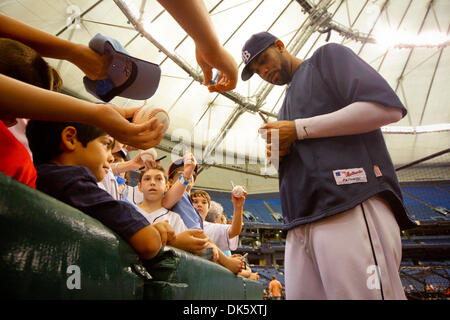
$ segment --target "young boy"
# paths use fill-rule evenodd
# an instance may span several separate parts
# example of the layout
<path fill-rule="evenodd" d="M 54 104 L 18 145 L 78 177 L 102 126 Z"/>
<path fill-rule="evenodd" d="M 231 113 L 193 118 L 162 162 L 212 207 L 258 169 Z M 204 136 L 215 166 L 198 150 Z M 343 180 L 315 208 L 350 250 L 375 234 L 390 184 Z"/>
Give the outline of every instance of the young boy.
<path fill-rule="evenodd" d="M 145 169 L 140 172 L 138 187 L 144 196 L 142 203 L 138 204 L 137 206 L 139 210 L 147 219 L 151 223 L 167 220 L 174 230 L 177 235 L 187 229 L 183 221 L 179 215 L 174 212 L 162 207 L 162 200 L 167 187 L 167 180 L 164 169 L 158 165 L 156 167 L 145 170 Z"/>
<path fill-rule="evenodd" d="M 141 170 L 138 188 L 144 194 L 143 202 L 137 205 L 139 212 L 152 224 L 162 221 L 167 221 L 177 235 L 174 241 L 168 243 L 169 245 L 195 254 L 199 254 L 204 251 L 207 247 L 211 247 L 207 237 L 202 230 L 193 229 L 188 230 L 180 216 L 176 213 L 167 209 L 162 206 L 162 201 L 164 194 L 167 189 L 167 178 L 164 169 L 159 165 L 149 169 Z"/>
<path fill-rule="evenodd" d="M 161 222 L 151 225 L 131 204 L 113 199 L 110 194 L 99 188 L 97 182 L 102 180 L 108 171 L 112 157 L 111 150 L 114 142 L 113 138 L 100 129 L 87 124 L 39 121 L 31 120 L 28 124 L 26 131 L 38 175 L 36 182 L 37 189 L 42 191 L 98 220 L 127 240 L 143 259 L 149 259 L 155 256 L 163 245 L 173 240 L 175 236 L 173 229 L 165 222 Z"/>
<path fill-rule="evenodd" d="M 202 218 L 205 234 L 223 251 L 227 251 L 236 250 L 239 239 L 239 235 L 242 230 L 242 216 L 246 193 L 241 198 L 237 198 L 232 195 L 232 200 L 234 207 L 233 219 L 231 225 L 225 224 L 212 223 L 204 220 L 206 217 L 211 206 L 211 200 L 209 194 L 202 190 L 194 190 L 191 194 L 193 205 L 199 213 Z"/>

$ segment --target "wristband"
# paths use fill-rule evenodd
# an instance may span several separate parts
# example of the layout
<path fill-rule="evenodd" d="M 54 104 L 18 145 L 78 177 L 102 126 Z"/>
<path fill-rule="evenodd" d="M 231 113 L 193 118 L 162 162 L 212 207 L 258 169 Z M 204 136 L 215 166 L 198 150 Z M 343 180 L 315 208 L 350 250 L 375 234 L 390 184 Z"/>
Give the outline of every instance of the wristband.
<path fill-rule="evenodd" d="M 303 120 L 305 119 L 296 119 L 294 122 L 298 140 L 302 140 L 308 138 L 308 133 L 305 121 Z"/>
<path fill-rule="evenodd" d="M 115 176 L 116 180 L 119 186 L 120 185 L 124 185 L 126 183 L 126 179 L 122 177 L 119 175 L 120 176 Z"/>
<path fill-rule="evenodd" d="M 186 180 L 185 180 L 183 175 L 180 175 L 179 179 L 180 183 L 186 186 L 190 183 L 190 179 Z"/>

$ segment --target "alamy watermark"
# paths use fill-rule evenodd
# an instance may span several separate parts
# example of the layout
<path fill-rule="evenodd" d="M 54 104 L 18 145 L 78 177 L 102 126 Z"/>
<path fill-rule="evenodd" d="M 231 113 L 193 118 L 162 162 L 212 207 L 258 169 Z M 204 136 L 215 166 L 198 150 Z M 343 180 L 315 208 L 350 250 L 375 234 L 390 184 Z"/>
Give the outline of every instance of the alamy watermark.
<path fill-rule="evenodd" d="M 381 287 L 381 274 L 379 266 L 375 265 L 371 265 L 366 269 L 366 273 L 370 275 L 367 279 L 366 284 L 368 289 L 371 290 L 379 290 Z"/>
<path fill-rule="evenodd" d="M 66 272 L 69 275 L 66 282 L 66 285 L 69 290 L 71 290 L 75 289 L 80 290 L 81 288 L 81 270 L 79 266 L 75 265 L 69 265 Z"/>
<path fill-rule="evenodd" d="M 81 9 L 77 6 L 75 5 L 71 5 L 66 8 L 66 13 L 68 14 L 66 26 L 67 26 L 69 30 L 74 29 L 81 29 L 80 22 L 81 16 L 80 18 L 81 13 Z"/>

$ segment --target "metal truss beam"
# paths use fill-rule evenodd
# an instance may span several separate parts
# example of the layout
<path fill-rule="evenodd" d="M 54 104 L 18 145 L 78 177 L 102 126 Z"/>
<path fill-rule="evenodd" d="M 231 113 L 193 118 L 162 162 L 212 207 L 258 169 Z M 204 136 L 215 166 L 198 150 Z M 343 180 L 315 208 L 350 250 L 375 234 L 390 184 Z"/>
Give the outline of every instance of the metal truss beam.
<path fill-rule="evenodd" d="M 343 38 L 352 40 L 364 43 L 377 43 L 377 40 L 369 34 L 363 33 L 356 30 L 353 30 L 331 19 L 328 19 L 323 23 L 322 28 L 319 32 L 328 32 L 332 30 L 338 32 Z M 445 47 L 450 45 L 450 41 L 445 42 L 445 43 L 437 45 L 426 45 L 402 44 L 395 45 L 394 48 L 405 48 L 428 47 Z M 310 4 L 308 0 L 296 0 L 302 7 L 304 11 L 310 14 L 314 11 L 314 6 Z M 381 10 L 380 16 L 384 8 L 388 1 L 386 1 Z M 433 0 L 431 0 L 428 6 L 431 6 Z M 327 14 L 325 11 L 323 14 Z"/>

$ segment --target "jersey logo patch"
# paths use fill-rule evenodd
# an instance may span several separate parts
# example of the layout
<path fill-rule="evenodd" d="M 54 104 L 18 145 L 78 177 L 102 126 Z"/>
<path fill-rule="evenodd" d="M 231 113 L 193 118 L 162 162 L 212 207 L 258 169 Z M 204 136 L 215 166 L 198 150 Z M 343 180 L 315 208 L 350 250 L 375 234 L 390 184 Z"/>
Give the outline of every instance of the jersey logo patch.
<path fill-rule="evenodd" d="M 378 165 L 374 165 L 374 172 L 376 177 L 381 177 L 382 175 L 382 173 Z"/>
<path fill-rule="evenodd" d="M 333 173 L 335 180 L 337 185 L 349 184 L 358 183 L 366 183 L 367 179 L 366 174 L 363 168 L 354 168 L 350 169 L 346 169 L 334 170 Z"/>
<path fill-rule="evenodd" d="M 242 52 L 242 58 L 245 63 L 247 63 L 249 59 L 251 56 L 251 54 L 246 50 Z"/>

